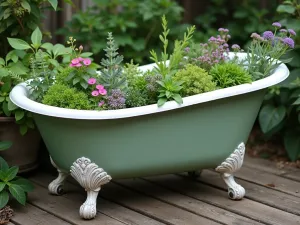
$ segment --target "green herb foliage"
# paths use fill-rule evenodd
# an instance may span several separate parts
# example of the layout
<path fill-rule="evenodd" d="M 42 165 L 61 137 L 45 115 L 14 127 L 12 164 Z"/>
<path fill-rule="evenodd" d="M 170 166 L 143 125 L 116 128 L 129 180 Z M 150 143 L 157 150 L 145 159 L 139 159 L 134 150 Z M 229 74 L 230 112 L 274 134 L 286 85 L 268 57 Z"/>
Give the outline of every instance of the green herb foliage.
<path fill-rule="evenodd" d="M 127 86 L 126 103 L 127 107 L 136 107 L 143 106 L 149 104 L 149 102 L 148 91 L 146 87 L 147 83 L 144 77 L 142 71 L 138 70 L 138 65 L 133 64 L 132 60 L 131 63 L 127 63 L 124 67 L 124 75 L 126 78 L 127 82 Z"/>
<path fill-rule="evenodd" d="M 240 66 L 236 64 L 232 63 L 226 63 L 224 64 L 218 64 L 213 67 L 210 71 L 210 75 L 212 75 L 213 79 L 216 83 L 218 87 L 223 88 L 231 87 L 234 86 L 246 83 L 250 83 L 252 82 L 252 78 L 250 74 L 244 69 Z"/>
<path fill-rule="evenodd" d="M 104 67 L 101 71 L 101 75 L 100 80 L 103 85 L 107 88 L 109 92 L 114 89 L 120 89 L 124 88 L 126 80 L 127 79 L 122 76 L 122 66 L 120 65 L 123 60 L 123 56 L 119 55 L 117 51 L 118 49 L 115 44 L 112 34 L 109 31 L 107 40 L 108 38 L 107 47 L 103 50 L 106 52 L 105 57 L 106 55 L 106 59 L 103 58 L 101 61 L 101 65 Z"/>
<path fill-rule="evenodd" d="M 10 195 L 17 200 L 20 204 L 25 205 L 26 201 L 26 194 L 34 189 L 34 187 L 30 181 L 24 178 L 17 176 L 17 174 L 19 170 L 19 168 L 15 166 L 9 167 L 9 166 L 5 160 L 1 157 L 0 158 L 0 209 L 1 209 L 6 206 L 9 201 Z M 12 146 L 12 143 L 7 141 L 0 141 L 0 151 L 8 149 Z"/>
<path fill-rule="evenodd" d="M 182 99 L 179 92 L 182 88 L 181 84 L 184 82 L 179 81 L 175 82 L 172 77 L 177 71 L 179 67 L 180 62 L 182 61 L 184 48 L 188 45 L 189 41 L 192 37 L 192 35 L 195 29 L 195 25 L 187 29 L 187 33 L 184 33 L 184 37 L 182 41 L 176 40 L 175 41 L 173 53 L 170 56 L 167 52 L 167 49 L 169 41 L 168 41 L 167 37 L 170 31 L 167 26 L 167 21 L 164 15 L 162 21 L 163 33 L 159 37 L 163 45 L 163 51 L 161 54 L 161 59 L 160 61 L 155 51 L 153 50 L 150 51 L 151 59 L 156 63 L 157 67 L 154 68 L 154 71 L 161 75 L 162 75 L 162 80 L 157 82 L 160 86 L 158 92 L 160 93 L 158 97 L 158 103 L 157 101 L 158 106 L 162 106 L 166 101 L 170 100 L 174 100 L 181 105 Z"/>
<path fill-rule="evenodd" d="M 43 104 L 59 107 L 63 108 L 87 110 L 91 109 L 91 105 L 88 96 L 83 92 L 79 91 L 75 88 L 71 88 L 68 86 L 60 84 L 53 84 L 49 89 L 44 97 L 42 101 Z"/>
<path fill-rule="evenodd" d="M 209 75 L 207 71 L 195 65 L 189 64 L 187 64 L 184 68 L 180 70 L 175 74 L 174 79 L 176 81 L 180 81 L 185 82 L 182 84 L 182 88 L 181 92 L 182 96 L 189 96 L 206 92 L 212 91 L 216 89 L 216 85 L 213 81 L 213 79 L 211 75 Z"/>
<path fill-rule="evenodd" d="M 157 66 L 154 70 L 158 73 L 160 73 L 163 77 L 167 77 L 168 75 L 172 75 L 171 76 L 175 74 L 181 61 L 183 57 L 183 52 L 184 48 L 188 45 L 189 41 L 192 37 L 193 34 L 195 30 L 195 26 L 193 26 L 189 28 L 187 28 L 187 33 L 184 33 L 184 37 L 182 41 L 176 40 L 175 41 L 174 49 L 172 54 L 170 56 L 167 52 L 169 41 L 167 37 L 170 31 L 167 26 L 167 21 L 164 15 L 162 18 L 162 24 L 163 30 L 162 35 L 158 35 L 160 39 L 163 44 L 163 51 L 161 54 L 161 59 L 159 59 L 155 51 L 153 50 L 150 51 L 150 52 L 151 57 L 149 58 L 155 62 Z M 166 62 L 169 60 L 169 63 Z"/>

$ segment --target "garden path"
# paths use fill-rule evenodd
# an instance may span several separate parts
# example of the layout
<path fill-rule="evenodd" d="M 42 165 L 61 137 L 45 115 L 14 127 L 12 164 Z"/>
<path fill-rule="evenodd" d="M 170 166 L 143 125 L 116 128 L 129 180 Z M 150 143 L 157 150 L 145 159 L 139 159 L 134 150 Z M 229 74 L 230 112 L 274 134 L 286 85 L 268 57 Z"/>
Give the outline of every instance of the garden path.
<path fill-rule="evenodd" d="M 219 224 L 242 225 L 246 224 L 293 225 L 300 225 L 300 169 L 294 168 L 278 168 L 273 162 L 261 159 L 246 157 L 243 166 L 235 175 L 236 179 L 246 190 L 246 195 L 242 201 L 234 201 L 227 198 L 227 189 L 219 174 L 212 170 L 204 170 L 199 178 L 189 178 L 186 174 L 168 175 L 113 181 L 108 184 L 104 185 L 99 195 L 97 208 L 98 212 L 96 218 L 88 221 L 79 218 L 79 207 L 84 201 L 86 196 L 84 191 L 73 179 L 69 179 L 65 187 L 66 193 L 62 196 L 53 196 L 48 194 L 47 185 L 55 178 L 54 174 L 38 171 L 28 177 L 35 184 L 35 190 L 28 195 L 28 202 L 24 208 L 18 205 L 12 205 L 15 213 L 9 225 L 65 225 L 69 224 L 82 225 L 122 225 L 126 224 L 153 225 L 165 224 L 172 225 L 212 225 Z"/>

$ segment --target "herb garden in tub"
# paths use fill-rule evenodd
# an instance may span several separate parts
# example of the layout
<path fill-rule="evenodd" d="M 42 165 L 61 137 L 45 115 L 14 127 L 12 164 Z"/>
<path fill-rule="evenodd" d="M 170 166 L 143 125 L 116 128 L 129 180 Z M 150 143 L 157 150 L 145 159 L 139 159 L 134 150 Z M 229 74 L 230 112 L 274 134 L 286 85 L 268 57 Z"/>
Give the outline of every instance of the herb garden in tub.
<path fill-rule="evenodd" d="M 159 37 L 163 44 L 161 58 L 152 49 L 150 53 L 153 64 L 138 66 L 132 62 L 122 65 L 123 57 L 119 55 L 111 33 L 108 34 L 106 56 L 99 65 L 92 61 L 88 54 L 82 52 L 83 46 L 75 47 L 76 38 L 70 37 L 68 43 L 70 47 L 56 47 L 48 43 L 42 43 L 41 33 L 37 28 L 32 35 L 32 45 L 17 39 L 9 39 L 10 44 L 18 50 L 31 52 L 32 79 L 18 85 L 10 93 L 11 101 L 18 106 L 33 113 L 33 117 L 50 154 L 52 163 L 57 169 L 60 175 L 49 186 L 49 191 L 54 194 L 61 194 L 63 182 L 70 173 L 87 191 L 87 199 L 80 208 L 81 218 L 90 219 L 96 216 L 96 199 L 101 187 L 112 179 L 129 178 L 181 172 L 198 171 L 205 168 L 214 168 L 221 173 L 228 187 L 228 191 L 230 199 L 242 199 L 245 194 L 245 189 L 234 181 L 233 174 L 242 166 L 246 142 L 268 87 L 275 85 L 288 77 L 289 71 L 280 57 L 294 46 L 293 36 L 295 31 L 282 29 L 279 23 L 273 23 L 275 31 L 267 31 L 260 35 L 255 33 L 251 35 L 252 41 L 248 51 L 243 53 L 238 45 L 228 45 L 230 37 L 228 29 L 220 28 L 219 35 L 210 38 L 207 43 L 195 44 L 191 40 L 195 27 L 188 28 L 181 41 L 176 40 L 171 55 L 167 51 L 169 42 L 167 38 L 169 32 L 166 19 L 162 18 L 163 32 Z M 61 61 L 54 55 L 60 51 Z"/>

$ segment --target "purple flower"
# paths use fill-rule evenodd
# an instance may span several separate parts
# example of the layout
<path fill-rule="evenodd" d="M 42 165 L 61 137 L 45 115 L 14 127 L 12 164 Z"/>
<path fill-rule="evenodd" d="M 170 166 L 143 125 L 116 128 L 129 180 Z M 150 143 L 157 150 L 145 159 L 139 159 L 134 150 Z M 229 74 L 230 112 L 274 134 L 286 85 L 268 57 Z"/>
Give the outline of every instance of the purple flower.
<path fill-rule="evenodd" d="M 240 46 L 236 44 L 233 44 L 232 47 L 232 49 L 236 50 L 240 50 Z"/>
<path fill-rule="evenodd" d="M 278 28 L 281 28 L 281 24 L 279 22 L 275 22 L 271 25 Z"/>
<path fill-rule="evenodd" d="M 124 95 L 121 90 L 117 89 L 113 89 L 111 92 L 111 95 L 107 97 L 108 102 L 107 102 L 110 109 L 121 109 L 126 107 L 125 102 L 126 100 Z"/>
<path fill-rule="evenodd" d="M 189 52 L 190 51 L 190 47 L 186 47 L 185 50 L 187 52 Z"/>
<path fill-rule="evenodd" d="M 287 37 L 283 39 L 283 43 L 289 46 L 290 48 L 294 48 L 294 40 L 291 38 Z"/>
<path fill-rule="evenodd" d="M 287 33 L 287 30 L 285 29 L 280 29 L 280 32 L 285 33 Z"/>
<path fill-rule="evenodd" d="M 219 28 L 218 31 L 220 32 L 224 32 L 225 29 L 223 28 Z"/>
<path fill-rule="evenodd" d="M 288 29 L 289 33 L 293 36 L 296 36 L 296 32 L 292 29 Z"/>
<path fill-rule="evenodd" d="M 228 31 L 230 30 L 225 28 L 224 31 L 226 33 L 230 32 Z"/>
<path fill-rule="evenodd" d="M 274 36 L 273 32 L 269 31 L 265 31 L 263 34 L 263 38 L 267 40 L 271 40 L 275 37 Z"/>

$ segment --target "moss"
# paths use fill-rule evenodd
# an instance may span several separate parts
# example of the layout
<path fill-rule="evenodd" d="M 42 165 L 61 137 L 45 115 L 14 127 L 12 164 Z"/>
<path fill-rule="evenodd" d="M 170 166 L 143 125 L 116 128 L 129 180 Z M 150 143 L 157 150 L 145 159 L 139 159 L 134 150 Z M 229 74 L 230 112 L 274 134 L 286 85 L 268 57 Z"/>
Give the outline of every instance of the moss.
<path fill-rule="evenodd" d="M 61 84 L 55 84 L 50 87 L 48 91 L 45 95 L 42 102 L 44 104 L 63 108 L 88 110 L 91 109 L 91 105 L 87 95 L 83 92 L 77 91 L 75 88 L 71 88 L 65 85 Z"/>
<path fill-rule="evenodd" d="M 212 81 L 213 77 L 209 75 L 207 71 L 195 65 L 189 64 L 187 64 L 184 68 L 178 71 L 174 76 L 175 81 L 183 81 L 182 87 L 183 87 L 181 91 L 182 96 L 189 96 L 206 92 L 212 91 L 216 89 L 216 84 Z"/>
<path fill-rule="evenodd" d="M 225 88 L 234 86 L 246 83 L 250 83 L 252 82 L 252 78 L 250 74 L 240 66 L 234 63 L 227 63 L 223 64 L 214 65 L 210 71 L 211 76 L 212 75 L 214 80 L 220 88 Z"/>

